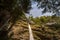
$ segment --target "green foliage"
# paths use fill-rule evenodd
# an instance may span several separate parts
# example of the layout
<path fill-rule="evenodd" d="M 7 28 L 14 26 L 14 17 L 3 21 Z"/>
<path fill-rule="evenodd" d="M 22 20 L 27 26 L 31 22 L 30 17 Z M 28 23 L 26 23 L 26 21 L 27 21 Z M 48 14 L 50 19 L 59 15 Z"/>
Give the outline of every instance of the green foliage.
<path fill-rule="evenodd" d="M 5 18 L 5 16 L 7 16 L 7 14 L 9 15 L 9 18 L 6 19 L 13 18 L 10 20 L 15 21 L 21 18 L 20 17 L 22 17 L 22 15 L 24 15 L 25 13 L 28 12 L 28 11 L 31 8 L 31 3 L 30 0 L 28 1 L 28 0 L 0 0 L 0 16 L 2 18 L 3 17 L 3 19 L 0 20 L 5 20 L 6 18 Z M 5 15 L 4 17 L 3 15 Z M 23 13 L 23 12 L 25 12 Z M 8 13 L 7 13 L 8 12 Z M 7 13 L 7 14 L 6 13 Z M 7 21 L 7 20 L 6 21 Z"/>
<path fill-rule="evenodd" d="M 44 16 L 40 17 L 36 17 L 36 18 L 31 17 L 30 19 L 35 22 L 35 23 L 40 25 L 41 24 L 47 23 L 50 19 Z"/>
<path fill-rule="evenodd" d="M 60 22 L 60 17 L 56 17 L 50 16 L 43 16 L 41 17 L 35 17 L 37 18 L 30 17 L 31 20 L 37 24 L 41 25 L 42 24 L 50 23 L 53 22 L 51 23 L 55 22 L 59 24 Z"/>
<path fill-rule="evenodd" d="M 58 14 L 60 13 L 59 9 L 60 11 L 60 0 L 33 0 L 36 1 L 38 4 L 38 8 L 42 8 L 45 9 L 41 12 L 45 13 L 48 12 L 52 12 Z"/>
<path fill-rule="evenodd" d="M 47 18 L 44 16 L 42 17 L 40 17 L 40 21 L 43 23 L 46 23 L 47 22 Z"/>
<path fill-rule="evenodd" d="M 30 8 L 31 10 L 31 1 L 29 0 L 21 0 L 20 3 L 21 1 L 21 6 L 23 11 L 28 13 L 29 11 Z"/>
<path fill-rule="evenodd" d="M 6 36 L 8 36 L 8 34 L 13 26 L 16 23 L 17 20 L 20 20 L 21 18 L 25 18 L 25 15 L 31 7 L 30 0 L 0 0 L 0 26 L 2 28 L 2 30 L 0 30 L 0 31 L 5 32 L 5 31 L 8 31 L 6 32 L 6 36 L 5 35 L 3 35 L 4 33 L 3 34 L 2 33 L 0 35 L 3 35 L 3 37 L 2 36 L 0 36 L 0 39 L 3 40 L 3 39 L 6 40 L 7 39 Z M 7 25 L 10 25 L 9 23 L 12 23 L 10 27 L 8 26 Z M 6 28 L 6 30 L 3 30 L 3 28 Z M 9 27 L 9 29 L 7 30 L 7 28 L 6 27 Z M 11 19 L 8 21 L 8 19 Z M 6 39 L 4 39 L 5 37 Z M 7 24 L 7 25 L 4 24 Z M 8 21 L 8 22 L 7 21 Z M 6 22 L 7 22 L 7 23 Z M 1 24 L 2 24 L 2 25 Z M 3 26 L 3 27 L 2 26 Z M 3 31 L 2 30 L 3 30 Z M 2 38 L 1 38 L 2 37 Z"/>
<path fill-rule="evenodd" d="M 40 21 L 39 17 L 33 18 L 33 16 L 31 16 L 30 18 L 29 16 L 30 20 L 31 20 L 35 23 L 40 25 Z"/>

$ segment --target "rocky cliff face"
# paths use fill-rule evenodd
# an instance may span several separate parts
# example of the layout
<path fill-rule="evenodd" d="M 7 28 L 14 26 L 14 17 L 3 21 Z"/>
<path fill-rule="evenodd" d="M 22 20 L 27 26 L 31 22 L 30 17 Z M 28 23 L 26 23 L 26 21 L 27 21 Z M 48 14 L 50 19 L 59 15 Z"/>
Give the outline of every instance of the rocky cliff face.
<path fill-rule="evenodd" d="M 33 31 L 34 37 L 36 40 L 41 40 L 39 39 L 44 40 L 60 40 L 60 33 L 57 33 L 60 31 L 49 28 L 51 27 L 44 26 L 40 26 L 34 25 L 32 26 L 31 26 Z"/>
<path fill-rule="evenodd" d="M 15 23 L 14 25 L 11 29 L 11 30 L 8 35 L 9 35 L 10 39 L 13 40 L 29 40 L 29 34 L 28 30 L 29 32 L 28 27 L 26 20 L 22 21 L 24 20 L 20 20 L 16 21 L 16 25 Z"/>
<path fill-rule="evenodd" d="M 34 39 L 37 40 L 60 40 L 60 31 L 59 30 L 55 30 L 54 27 L 52 30 L 52 28 L 45 25 L 40 26 L 35 24 L 31 24 L 32 32 L 33 30 Z M 12 28 L 10 32 L 8 33 L 9 39 L 10 40 L 29 40 L 29 34 L 28 25 L 26 21 L 27 20 L 19 20 L 17 21 L 16 22 L 16 23 Z"/>

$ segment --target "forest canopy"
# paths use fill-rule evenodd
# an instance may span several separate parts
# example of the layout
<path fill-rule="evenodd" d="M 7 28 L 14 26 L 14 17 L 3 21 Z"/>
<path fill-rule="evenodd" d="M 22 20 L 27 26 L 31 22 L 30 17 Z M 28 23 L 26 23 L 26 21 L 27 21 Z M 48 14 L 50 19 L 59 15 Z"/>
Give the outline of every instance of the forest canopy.
<path fill-rule="evenodd" d="M 13 22 L 14 21 L 19 17 L 23 15 L 28 12 L 28 11 L 31 7 L 30 8 L 31 4 L 30 0 L 29 1 L 27 0 L 0 0 L 0 22 L 4 21 L 8 21 L 6 20 L 12 18 L 11 21 L 13 18 Z M 24 12 L 26 13 L 23 13 Z"/>
<path fill-rule="evenodd" d="M 43 13 L 47 12 L 51 12 L 59 14 L 60 12 L 60 0 L 33 0 L 36 1 L 38 4 L 39 9 L 40 8 L 44 8 Z"/>

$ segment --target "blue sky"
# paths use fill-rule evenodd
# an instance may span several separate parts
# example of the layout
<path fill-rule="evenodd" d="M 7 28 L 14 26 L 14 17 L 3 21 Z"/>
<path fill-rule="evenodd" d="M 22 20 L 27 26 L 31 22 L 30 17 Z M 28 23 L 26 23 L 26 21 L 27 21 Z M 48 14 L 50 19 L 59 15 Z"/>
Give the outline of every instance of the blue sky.
<path fill-rule="evenodd" d="M 41 9 L 38 9 L 37 4 L 36 2 L 32 2 L 32 6 L 31 4 L 32 9 L 29 11 L 30 15 L 31 13 L 33 17 L 37 17 L 44 16 L 51 16 L 53 14 L 48 12 L 42 15 L 42 10 L 44 9 L 39 8 Z"/>

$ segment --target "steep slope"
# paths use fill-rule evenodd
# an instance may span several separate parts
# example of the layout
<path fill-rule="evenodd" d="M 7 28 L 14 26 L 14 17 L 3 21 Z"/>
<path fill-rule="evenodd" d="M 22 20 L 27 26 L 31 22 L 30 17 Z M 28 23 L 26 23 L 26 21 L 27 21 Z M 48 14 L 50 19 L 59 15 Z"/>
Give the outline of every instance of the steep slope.
<path fill-rule="evenodd" d="M 16 22 L 16 23 L 12 28 L 8 35 L 9 35 L 10 39 L 11 40 L 29 40 L 29 35 L 28 37 L 29 33 L 28 30 L 29 32 L 28 27 L 26 20 L 22 21 L 24 20 L 19 20 L 17 21 Z"/>
<path fill-rule="evenodd" d="M 33 25 L 31 26 L 33 31 L 34 37 L 36 40 L 60 40 L 60 33 L 57 32 L 60 30 L 54 30 L 46 26 L 43 26 Z"/>
<path fill-rule="evenodd" d="M 60 29 L 55 29 L 55 27 L 54 26 L 48 27 L 50 26 L 44 25 L 42 24 L 41 26 L 37 24 L 30 24 L 32 29 L 33 33 L 34 40 L 60 40 Z M 24 20 L 20 20 L 16 21 L 16 23 L 12 28 L 8 35 L 9 35 L 9 39 L 12 40 L 29 40 L 29 34 L 28 25 L 26 19 L 22 19 Z"/>

